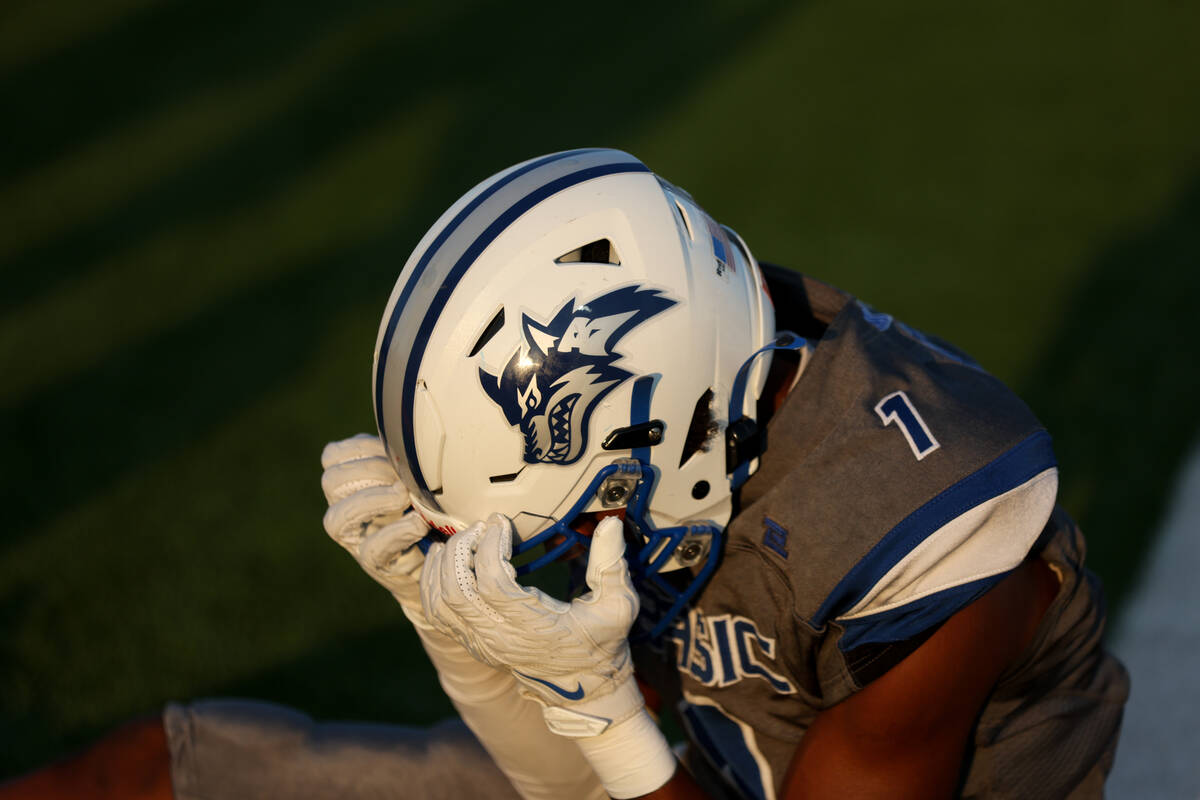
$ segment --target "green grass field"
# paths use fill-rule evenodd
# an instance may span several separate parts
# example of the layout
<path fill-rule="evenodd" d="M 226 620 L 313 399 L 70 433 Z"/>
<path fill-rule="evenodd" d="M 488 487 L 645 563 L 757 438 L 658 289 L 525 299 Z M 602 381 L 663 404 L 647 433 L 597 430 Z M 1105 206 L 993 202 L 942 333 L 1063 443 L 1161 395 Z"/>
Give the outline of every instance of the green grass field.
<path fill-rule="evenodd" d="M 556 3 L 168 3 L 151 0 L 13 0 L 0 9 L 0 103 L 5 119 L 0 157 L 0 442 L 0 777 L 58 755 L 126 717 L 190 696 L 243 695 L 283 701 L 324 717 L 429 722 L 450 709 L 397 609 L 322 532 L 318 456 L 324 441 L 372 428 L 369 367 L 378 317 L 405 256 L 441 210 L 476 181 L 514 162 L 552 150 L 599 144 L 629 149 L 745 236 L 760 257 L 808 271 L 964 348 L 1022 393 L 1056 436 L 1065 503 L 1089 532 L 1092 565 L 1106 580 L 1117 608 L 1135 578 L 1178 462 L 1197 434 L 1200 270 L 1200 5 L 1176 2 L 922 3 L 614 2 L 575 16 Z"/>

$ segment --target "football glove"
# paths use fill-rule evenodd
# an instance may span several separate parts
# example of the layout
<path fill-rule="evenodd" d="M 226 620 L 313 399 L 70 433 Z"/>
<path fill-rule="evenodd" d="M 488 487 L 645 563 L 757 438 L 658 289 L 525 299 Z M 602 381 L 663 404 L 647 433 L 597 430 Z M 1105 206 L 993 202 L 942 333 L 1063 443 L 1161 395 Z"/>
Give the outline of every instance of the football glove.
<path fill-rule="evenodd" d="M 421 608 L 418 582 L 423 563 L 421 551 L 413 545 L 427 533 L 427 526 L 416 513 L 408 510 L 410 497 L 388 461 L 378 437 L 363 434 L 327 445 L 322 454 L 322 487 L 330 507 L 323 520 L 327 533 L 353 556 L 367 574 L 393 594 L 414 626 L 448 696 L 497 764 L 525 799 L 540 800 L 563 797 L 596 798 L 606 795 L 577 746 L 546 731 L 536 706 L 518 695 L 515 680 L 507 669 L 500 670 L 475 660 L 458 643 L 429 627 Z"/>
<path fill-rule="evenodd" d="M 511 561 L 512 524 L 501 515 L 494 515 L 430 549 L 420 585 L 426 616 L 434 627 L 456 639 L 480 661 L 511 670 L 525 695 L 542 704 L 545 722 L 552 732 L 575 739 L 611 796 L 619 798 L 638 796 L 661 786 L 674 773 L 675 761 L 665 740 L 648 714 L 635 680 L 627 635 L 640 607 L 624 561 L 623 522 L 613 517 L 601 521 L 593 534 L 586 574 L 588 593 L 568 603 L 518 584 Z"/>
<path fill-rule="evenodd" d="M 354 558 L 368 575 L 392 594 L 408 612 L 419 607 L 419 576 L 424 558 L 415 544 L 427 534 L 428 526 L 411 508 L 409 494 L 392 467 L 378 437 L 360 434 L 352 438 L 328 444 L 322 452 L 322 488 L 329 506 L 323 521 L 326 532 Z"/>

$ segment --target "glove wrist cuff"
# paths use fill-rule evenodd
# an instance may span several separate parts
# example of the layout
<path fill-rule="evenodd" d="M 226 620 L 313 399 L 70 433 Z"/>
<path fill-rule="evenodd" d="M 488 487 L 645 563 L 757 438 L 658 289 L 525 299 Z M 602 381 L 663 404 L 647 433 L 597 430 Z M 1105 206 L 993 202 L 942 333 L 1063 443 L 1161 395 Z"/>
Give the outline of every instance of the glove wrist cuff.
<path fill-rule="evenodd" d="M 644 711 L 644 700 L 635 680 L 630 675 L 618 684 L 613 691 L 594 699 L 590 698 L 570 703 L 569 706 L 548 705 L 543 708 L 543 714 L 547 727 L 556 734 L 570 738 L 596 737 L 638 713 Z M 543 698 L 538 698 L 543 704 L 547 701 Z"/>
<path fill-rule="evenodd" d="M 632 798 L 648 794 L 668 782 L 674 774 L 677 764 L 675 757 L 666 739 L 643 705 L 635 714 L 618 723 L 612 725 L 599 735 L 576 739 L 580 749 L 610 796 L 617 799 Z"/>

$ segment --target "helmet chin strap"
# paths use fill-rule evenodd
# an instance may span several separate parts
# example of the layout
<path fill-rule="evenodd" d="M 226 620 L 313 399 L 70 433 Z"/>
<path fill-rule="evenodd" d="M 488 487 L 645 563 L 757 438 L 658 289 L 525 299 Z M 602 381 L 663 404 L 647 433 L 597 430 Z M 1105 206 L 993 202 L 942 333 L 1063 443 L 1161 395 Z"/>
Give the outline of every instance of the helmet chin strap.
<path fill-rule="evenodd" d="M 735 490 L 741 487 L 751 475 L 751 463 L 765 451 L 765 442 L 758 424 L 744 413 L 747 383 L 752 366 L 758 357 L 766 353 L 776 351 L 791 351 L 801 353 L 801 373 L 811 352 L 806 339 L 790 331 L 779 331 L 774 340 L 761 348 L 748 357 L 737 373 L 730 396 L 726 434 L 726 472 L 731 475 L 731 488 Z"/>

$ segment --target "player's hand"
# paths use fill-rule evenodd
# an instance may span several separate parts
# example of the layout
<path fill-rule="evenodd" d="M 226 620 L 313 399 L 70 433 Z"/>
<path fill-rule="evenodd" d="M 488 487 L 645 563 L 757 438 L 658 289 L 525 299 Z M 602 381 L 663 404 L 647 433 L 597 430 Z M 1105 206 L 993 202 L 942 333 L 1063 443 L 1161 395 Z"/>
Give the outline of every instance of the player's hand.
<path fill-rule="evenodd" d="M 386 589 L 406 608 L 419 609 L 419 577 L 424 557 L 415 544 L 426 535 L 429 526 L 412 510 L 408 492 L 392 467 L 378 437 L 360 434 L 352 438 L 328 444 L 322 452 L 322 488 L 329 506 L 323 521 L 326 532 L 353 556 L 367 574 Z"/>
<path fill-rule="evenodd" d="M 480 661 L 512 670 L 527 695 L 543 704 L 548 726 L 557 733 L 574 737 L 593 736 L 640 711 L 645 704 L 633 678 L 627 635 L 638 610 L 638 599 L 624 560 L 623 522 L 613 517 L 601 521 L 593 536 L 586 575 L 589 593 L 568 603 L 517 583 L 511 562 L 512 530 L 509 520 L 495 513 L 489 519 L 453 536 L 447 544 L 431 546 L 421 582 L 423 604 L 429 622 L 461 643 Z"/>

